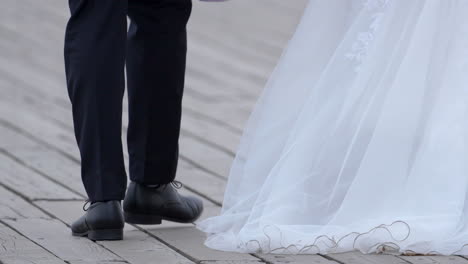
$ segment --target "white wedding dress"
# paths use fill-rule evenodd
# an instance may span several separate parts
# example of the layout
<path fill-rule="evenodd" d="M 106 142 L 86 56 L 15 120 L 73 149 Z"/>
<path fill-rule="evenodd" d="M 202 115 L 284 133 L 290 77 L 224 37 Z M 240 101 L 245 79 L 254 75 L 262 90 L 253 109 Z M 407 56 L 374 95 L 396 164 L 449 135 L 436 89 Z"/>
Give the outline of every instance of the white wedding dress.
<path fill-rule="evenodd" d="M 293 38 L 284 53 L 256 107 L 245 130 L 241 145 L 231 171 L 221 215 L 198 223 L 199 228 L 208 233 L 207 246 L 218 250 L 248 252 L 307 254 L 340 252 L 356 250 L 368 253 L 391 249 L 406 252 L 468 255 L 468 0 L 311 0 Z"/>

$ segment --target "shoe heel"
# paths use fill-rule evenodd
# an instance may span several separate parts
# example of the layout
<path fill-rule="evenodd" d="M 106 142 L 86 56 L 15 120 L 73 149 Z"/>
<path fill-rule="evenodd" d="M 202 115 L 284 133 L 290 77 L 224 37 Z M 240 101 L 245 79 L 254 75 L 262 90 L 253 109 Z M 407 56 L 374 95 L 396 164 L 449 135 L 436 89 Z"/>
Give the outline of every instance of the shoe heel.
<path fill-rule="evenodd" d="M 110 240 L 122 240 L 123 238 L 123 229 L 103 229 L 101 230 L 90 230 L 88 234 L 88 238 L 95 241 Z"/>
<path fill-rule="evenodd" d="M 158 225 L 162 223 L 162 219 L 160 216 L 150 215 L 135 214 L 133 213 L 124 212 L 124 214 L 125 222 L 130 224 L 149 225 Z"/>

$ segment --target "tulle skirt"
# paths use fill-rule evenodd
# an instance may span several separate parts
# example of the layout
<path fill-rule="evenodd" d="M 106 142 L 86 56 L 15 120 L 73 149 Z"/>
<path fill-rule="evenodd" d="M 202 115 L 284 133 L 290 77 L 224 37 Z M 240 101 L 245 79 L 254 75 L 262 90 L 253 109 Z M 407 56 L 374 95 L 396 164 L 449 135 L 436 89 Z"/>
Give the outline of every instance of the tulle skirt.
<path fill-rule="evenodd" d="M 295 33 L 270 79 L 246 127 L 229 179 L 221 215 L 199 222 L 197 226 L 208 234 L 207 246 L 218 250 L 248 252 L 308 254 L 342 252 L 356 250 L 366 253 L 382 251 L 390 249 L 405 252 L 440 254 L 468 254 L 468 0 L 311 0 Z"/>

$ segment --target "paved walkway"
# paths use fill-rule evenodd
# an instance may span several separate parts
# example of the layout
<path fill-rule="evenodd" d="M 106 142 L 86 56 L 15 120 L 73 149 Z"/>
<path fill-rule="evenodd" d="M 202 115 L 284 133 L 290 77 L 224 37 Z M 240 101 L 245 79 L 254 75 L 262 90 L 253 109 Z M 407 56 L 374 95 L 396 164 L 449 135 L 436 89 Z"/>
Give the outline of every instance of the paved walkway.
<path fill-rule="evenodd" d="M 85 194 L 79 175 L 79 158 L 72 130 L 71 111 L 65 88 L 62 51 L 64 28 L 68 14 L 65 0 L 2 0 L 0 8 L 0 263 L 38 263 L 45 264 L 68 263 L 72 264 L 97 263 L 101 264 L 120 263 L 144 264 L 149 263 L 244 263 L 389 264 L 413 263 L 418 264 L 468 264 L 467 258 L 461 257 L 422 256 L 406 257 L 387 255 L 366 255 L 352 253 L 323 256 L 285 256 L 236 254 L 213 251 L 203 246 L 204 235 L 190 225 L 165 223 L 159 226 L 126 226 L 124 241 L 96 243 L 84 238 L 71 237 L 69 227 L 70 223 L 81 214 Z M 190 26 L 190 45 L 181 147 L 181 158 L 178 178 L 186 184 L 184 192 L 203 197 L 207 209 L 203 218 L 219 212 L 229 167 L 234 155 L 243 126 L 255 101 L 284 46 L 293 31 L 307 0 L 232 0 L 232 2 L 220 4 L 194 2 L 194 10 Z"/>

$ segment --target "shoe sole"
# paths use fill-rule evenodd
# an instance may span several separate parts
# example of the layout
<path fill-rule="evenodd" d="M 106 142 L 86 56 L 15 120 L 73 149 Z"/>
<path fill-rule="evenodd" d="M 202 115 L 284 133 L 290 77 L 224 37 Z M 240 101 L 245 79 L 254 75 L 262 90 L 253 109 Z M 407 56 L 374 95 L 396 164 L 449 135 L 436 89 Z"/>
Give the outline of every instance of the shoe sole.
<path fill-rule="evenodd" d="M 158 215 L 138 214 L 127 212 L 124 211 L 124 215 L 125 223 L 129 224 L 138 225 L 160 225 L 162 222 L 162 220 L 179 223 L 184 224 L 189 224 L 193 223 L 198 220 L 203 213 L 204 209 L 203 207 L 202 207 L 199 214 L 196 218 L 189 221 L 181 221 L 177 219 L 167 217 L 163 217 Z"/>
<path fill-rule="evenodd" d="M 161 216 L 149 215 L 136 214 L 132 213 L 124 212 L 124 216 L 125 222 L 131 224 L 150 225 L 158 225 L 162 223 L 162 218 Z"/>
<path fill-rule="evenodd" d="M 157 225 L 161 224 L 163 219 L 164 220 L 174 222 L 187 224 L 195 222 L 199 217 L 199 216 L 195 219 L 188 221 L 181 221 L 177 219 L 170 218 L 153 215 L 136 214 L 134 213 L 124 212 L 124 214 L 125 222 L 129 224 L 150 225 Z M 201 211 L 200 214 L 201 216 Z"/>
<path fill-rule="evenodd" d="M 123 229 L 102 229 L 100 230 L 92 230 L 82 233 L 78 233 L 72 232 L 73 237 L 74 236 L 81 237 L 87 237 L 91 240 L 96 241 L 103 241 L 112 240 L 110 241 L 119 240 L 123 240 Z"/>

